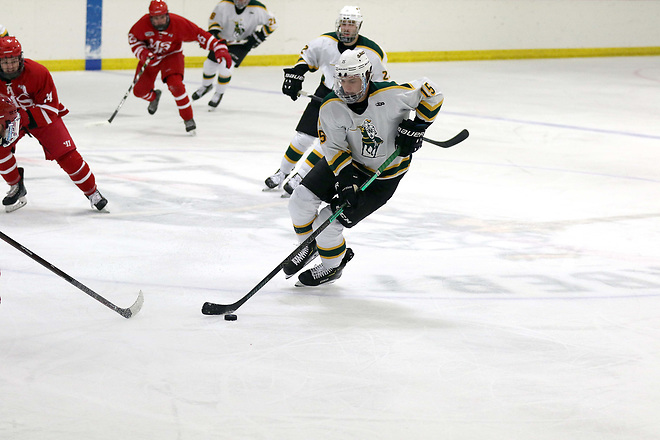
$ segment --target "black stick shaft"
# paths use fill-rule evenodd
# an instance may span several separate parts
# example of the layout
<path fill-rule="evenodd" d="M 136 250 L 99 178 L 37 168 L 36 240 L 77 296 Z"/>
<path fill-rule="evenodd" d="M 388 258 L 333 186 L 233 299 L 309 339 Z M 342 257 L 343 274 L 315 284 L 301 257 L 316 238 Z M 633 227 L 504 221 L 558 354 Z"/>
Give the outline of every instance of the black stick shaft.
<path fill-rule="evenodd" d="M 117 107 L 111 116 L 108 120 L 108 123 L 112 123 L 112 122 L 127 99 L 131 91 L 142 75 L 146 68 L 149 63 L 151 62 L 152 58 L 148 58 L 142 66 L 140 70 L 135 77 L 133 81 Z"/>

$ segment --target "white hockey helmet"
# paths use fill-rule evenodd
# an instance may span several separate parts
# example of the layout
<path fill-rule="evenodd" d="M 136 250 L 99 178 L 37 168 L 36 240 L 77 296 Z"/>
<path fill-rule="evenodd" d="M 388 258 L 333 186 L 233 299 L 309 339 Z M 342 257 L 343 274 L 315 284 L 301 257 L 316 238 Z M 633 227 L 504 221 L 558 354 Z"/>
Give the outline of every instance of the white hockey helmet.
<path fill-rule="evenodd" d="M 352 104 L 361 100 L 367 92 L 372 73 L 372 65 L 364 49 L 353 49 L 344 51 L 341 55 L 335 66 L 335 74 L 333 90 L 338 97 L 348 104 Z M 355 79 L 360 81 L 358 89 Z"/>
<path fill-rule="evenodd" d="M 250 2 L 250 0 L 234 0 L 234 4 L 237 9 L 243 9 L 247 7 L 247 6 Z"/>
<path fill-rule="evenodd" d="M 345 44 L 352 44 L 356 39 L 360 30 L 363 19 L 359 6 L 344 6 L 340 11 L 336 23 L 336 31 L 338 39 Z M 346 32 L 342 32 L 341 27 L 342 24 L 351 24 L 356 26 L 356 29 L 352 32 L 348 33 Z"/>

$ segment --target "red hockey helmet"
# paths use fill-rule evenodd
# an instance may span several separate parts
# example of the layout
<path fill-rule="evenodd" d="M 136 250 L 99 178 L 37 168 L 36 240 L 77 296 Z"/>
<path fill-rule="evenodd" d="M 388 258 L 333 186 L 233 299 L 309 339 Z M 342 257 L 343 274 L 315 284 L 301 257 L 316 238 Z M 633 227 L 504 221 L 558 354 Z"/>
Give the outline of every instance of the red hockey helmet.
<path fill-rule="evenodd" d="M 5 80 L 10 81 L 20 76 L 23 71 L 24 65 L 24 61 L 22 47 L 19 41 L 15 37 L 7 36 L 0 38 L 0 77 Z M 14 58 L 18 59 L 18 63 L 16 66 Z"/>
<path fill-rule="evenodd" d="M 8 145 L 14 142 L 19 135 L 20 123 L 20 119 L 18 109 L 12 100 L 8 97 L 0 93 L 0 137 L 2 137 L 0 145 Z"/>
<path fill-rule="evenodd" d="M 0 58 L 18 57 L 22 55 L 22 47 L 19 41 L 15 37 L 7 36 L 0 38 Z"/>
<path fill-rule="evenodd" d="M 149 7 L 149 14 L 151 23 L 154 28 L 158 31 L 163 31 L 169 27 L 170 19 L 167 4 L 162 0 L 152 0 Z"/>
<path fill-rule="evenodd" d="M 150 2 L 149 9 L 149 15 L 153 17 L 153 16 L 157 16 L 164 15 L 168 13 L 168 8 L 166 2 L 162 0 L 153 0 Z"/>
<path fill-rule="evenodd" d="M 0 94 L 0 125 L 4 126 L 6 121 L 13 121 L 18 114 L 18 110 L 16 106 L 10 98 L 4 94 Z"/>

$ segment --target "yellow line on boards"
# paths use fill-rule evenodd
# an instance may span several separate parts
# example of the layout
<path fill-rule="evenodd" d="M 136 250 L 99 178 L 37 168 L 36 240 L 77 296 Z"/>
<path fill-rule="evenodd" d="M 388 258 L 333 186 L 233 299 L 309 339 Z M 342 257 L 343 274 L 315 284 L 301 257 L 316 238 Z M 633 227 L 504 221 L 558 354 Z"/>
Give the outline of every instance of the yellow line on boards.
<path fill-rule="evenodd" d="M 388 62 L 428 62 L 518 59 L 559 58 L 592 57 L 637 56 L 660 56 L 660 47 L 622 47 L 620 48 L 578 48 L 556 49 L 527 49 L 493 50 L 445 51 L 427 51 L 393 52 L 388 53 Z M 298 54 L 293 55 L 250 55 L 243 61 L 242 66 L 289 66 L 295 64 L 298 58 Z M 37 60 L 51 71 L 85 70 L 85 60 Z M 102 70 L 118 70 L 135 69 L 138 61 L 134 58 L 125 58 L 121 59 L 102 59 Z M 205 57 L 186 57 L 186 68 L 197 68 L 202 67 Z"/>

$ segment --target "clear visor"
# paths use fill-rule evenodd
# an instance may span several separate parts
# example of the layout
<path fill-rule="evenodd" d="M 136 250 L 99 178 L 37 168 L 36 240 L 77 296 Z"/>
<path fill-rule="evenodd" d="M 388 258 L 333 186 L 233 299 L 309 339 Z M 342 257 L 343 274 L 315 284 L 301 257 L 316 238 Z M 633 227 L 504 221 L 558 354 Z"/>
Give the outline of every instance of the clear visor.
<path fill-rule="evenodd" d="M 365 95 L 367 88 L 367 79 L 362 75 L 353 75 L 347 76 L 335 77 L 333 90 L 338 97 L 348 104 L 351 104 L 357 102 Z"/>

